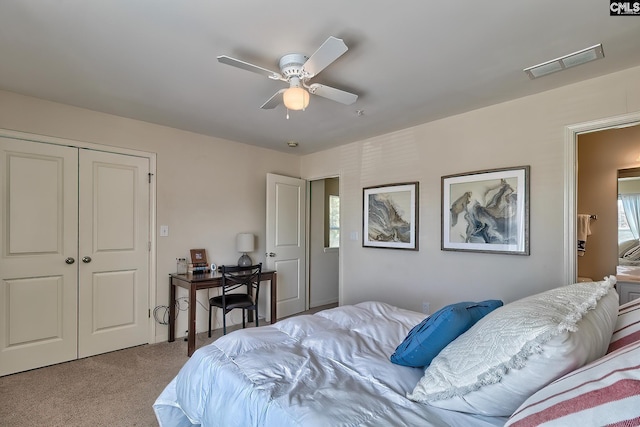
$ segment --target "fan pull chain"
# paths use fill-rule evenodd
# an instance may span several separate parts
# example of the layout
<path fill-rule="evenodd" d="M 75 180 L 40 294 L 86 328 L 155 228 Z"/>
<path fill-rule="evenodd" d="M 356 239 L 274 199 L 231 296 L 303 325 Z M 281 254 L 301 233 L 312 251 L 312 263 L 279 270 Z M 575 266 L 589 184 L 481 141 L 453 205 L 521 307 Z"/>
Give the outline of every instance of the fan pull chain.
<path fill-rule="evenodd" d="M 286 119 L 288 120 L 289 118 L 289 110 L 287 107 Z"/>

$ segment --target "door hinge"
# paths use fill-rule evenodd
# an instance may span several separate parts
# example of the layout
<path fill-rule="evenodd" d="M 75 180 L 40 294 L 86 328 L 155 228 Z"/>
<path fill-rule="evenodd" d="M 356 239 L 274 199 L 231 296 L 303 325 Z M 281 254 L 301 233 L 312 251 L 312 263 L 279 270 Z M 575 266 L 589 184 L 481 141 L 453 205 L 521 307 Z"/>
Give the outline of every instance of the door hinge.
<path fill-rule="evenodd" d="M 151 183 L 152 176 L 155 174 L 151 173 L 148 173 L 148 182 Z"/>
<path fill-rule="evenodd" d="M 148 250 L 150 253 L 151 249 L 151 243 L 149 240 L 148 245 Z"/>
<path fill-rule="evenodd" d="M 148 317 L 151 318 L 151 309 L 148 309 Z"/>

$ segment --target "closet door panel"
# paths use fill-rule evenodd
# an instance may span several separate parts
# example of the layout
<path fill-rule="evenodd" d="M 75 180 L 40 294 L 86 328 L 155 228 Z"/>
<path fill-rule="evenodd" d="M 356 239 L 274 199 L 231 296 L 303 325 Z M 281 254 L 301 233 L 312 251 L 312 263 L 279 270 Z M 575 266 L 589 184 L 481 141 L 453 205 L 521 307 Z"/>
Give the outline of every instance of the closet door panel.
<path fill-rule="evenodd" d="M 148 295 L 149 283 L 149 186 L 148 182 L 149 164 L 148 159 L 138 157 L 81 149 L 79 165 L 80 175 L 79 197 L 80 229 L 79 252 L 81 260 L 79 264 L 79 358 L 132 346 L 147 343 L 149 335 Z"/>
<path fill-rule="evenodd" d="M 77 205 L 77 148 L 31 142 L 0 137 L 0 217 L 2 226 L 0 264 L 0 375 L 12 373 L 73 359 L 77 357 Z"/>

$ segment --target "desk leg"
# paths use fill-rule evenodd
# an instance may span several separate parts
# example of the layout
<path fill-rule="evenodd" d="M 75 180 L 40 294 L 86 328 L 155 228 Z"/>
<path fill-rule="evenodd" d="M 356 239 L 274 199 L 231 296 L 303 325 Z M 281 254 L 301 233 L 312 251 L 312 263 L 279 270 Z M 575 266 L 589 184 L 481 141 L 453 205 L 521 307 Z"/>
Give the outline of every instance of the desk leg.
<path fill-rule="evenodd" d="M 195 350 L 196 321 L 196 307 L 197 303 L 196 296 L 196 290 L 195 286 L 190 286 L 189 297 L 189 309 L 188 348 L 188 356 L 191 356 Z"/>
<path fill-rule="evenodd" d="M 270 324 L 276 323 L 277 319 L 276 311 L 277 303 L 277 274 L 278 273 L 274 272 L 270 281 L 271 285 L 271 317 Z"/>
<path fill-rule="evenodd" d="M 175 342 L 175 316 L 176 318 L 175 307 L 176 287 L 173 283 L 173 280 L 170 276 L 170 293 L 169 310 L 168 329 L 169 327 L 168 336 L 168 342 Z"/>

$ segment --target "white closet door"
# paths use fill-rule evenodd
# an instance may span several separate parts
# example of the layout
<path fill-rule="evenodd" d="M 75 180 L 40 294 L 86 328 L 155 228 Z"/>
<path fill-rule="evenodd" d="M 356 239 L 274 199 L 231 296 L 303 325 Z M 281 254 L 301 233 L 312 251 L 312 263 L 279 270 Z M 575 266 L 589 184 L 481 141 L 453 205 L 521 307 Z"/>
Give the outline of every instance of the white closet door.
<path fill-rule="evenodd" d="M 149 160 L 145 158 L 88 150 L 80 150 L 79 171 L 79 291 L 78 356 L 83 357 L 146 343 L 149 336 L 148 292 L 149 286 L 149 186 L 148 182 Z"/>
<path fill-rule="evenodd" d="M 0 289 L 0 376 L 55 363 L 71 360 L 77 357 L 77 166 L 77 148 L 30 142 L 0 137 L 0 216 L 1 220 Z"/>

